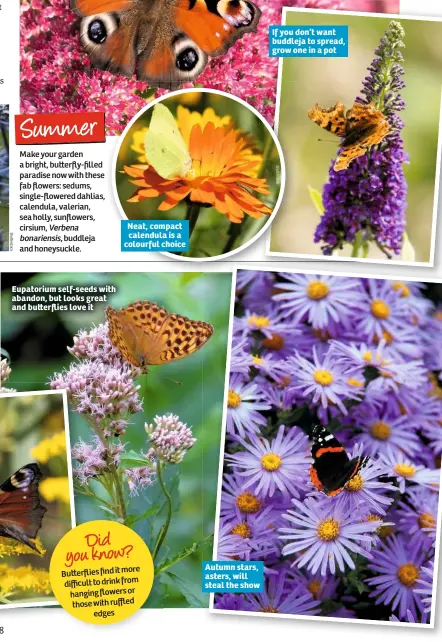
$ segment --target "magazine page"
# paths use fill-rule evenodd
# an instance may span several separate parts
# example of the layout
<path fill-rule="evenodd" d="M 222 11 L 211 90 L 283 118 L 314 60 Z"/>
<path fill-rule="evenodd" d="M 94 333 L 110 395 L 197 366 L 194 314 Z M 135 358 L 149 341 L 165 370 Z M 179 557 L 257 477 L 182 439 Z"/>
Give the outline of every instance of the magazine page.
<path fill-rule="evenodd" d="M 442 265 L 440 257 L 439 193 L 442 135 L 442 8 L 433 0 L 10 0 L 0 5 L 0 637 L 58 641 L 61 630 L 67 638 L 121 639 L 122 635 L 190 636 L 199 641 L 251 635 L 259 641 L 277 633 L 303 637 L 329 633 L 349 642 L 356 630 L 364 642 L 383 625 L 395 642 L 405 627 L 411 637 L 436 636 L 439 611 L 440 486 L 442 406 Z"/>

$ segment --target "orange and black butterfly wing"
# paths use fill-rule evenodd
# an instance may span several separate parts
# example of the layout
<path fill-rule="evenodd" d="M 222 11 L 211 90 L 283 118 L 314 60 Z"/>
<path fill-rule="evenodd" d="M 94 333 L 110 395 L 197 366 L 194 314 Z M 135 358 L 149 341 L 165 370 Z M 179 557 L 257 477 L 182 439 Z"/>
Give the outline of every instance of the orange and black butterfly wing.
<path fill-rule="evenodd" d="M 345 450 L 341 444 L 327 429 L 322 426 L 314 426 L 312 433 L 312 447 L 311 452 L 313 460 L 313 464 L 310 469 L 310 478 L 316 489 L 321 491 L 330 496 L 335 496 L 344 490 L 345 484 L 353 478 L 364 465 L 368 462 L 368 458 L 362 458 L 358 457 L 350 460 Z"/>
<path fill-rule="evenodd" d="M 369 148 L 380 143 L 386 137 L 390 131 L 389 124 L 384 115 L 381 111 L 376 109 L 372 104 L 366 105 L 355 103 L 351 109 L 347 112 L 347 128 L 334 168 L 337 172 L 338 171 L 348 168 L 351 162 L 356 158 L 365 155 Z"/>
<path fill-rule="evenodd" d="M 345 136 L 347 129 L 347 117 L 344 104 L 340 102 L 336 102 L 336 104 L 329 109 L 323 108 L 316 104 L 308 113 L 309 118 L 319 126 L 329 132 L 337 136 L 341 137 Z"/>
<path fill-rule="evenodd" d="M 130 76 L 134 74 L 140 80 L 148 82 L 152 86 L 173 88 L 200 75 L 207 63 L 209 56 L 217 56 L 227 51 L 237 38 L 250 31 L 255 31 L 261 12 L 252 2 L 244 0 L 156 0 L 148 3 L 144 0 L 71 0 L 72 8 L 83 17 L 80 29 L 82 42 L 94 65 L 112 72 Z"/>
<path fill-rule="evenodd" d="M 42 476 L 39 466 L 34 462 L 21 468 L 0 486 L 0 537 L 9 537 L 27 545 L 38 552 L 37 548 L 32 540 L 36 538 L 38 532 L 41 527 L 43 517 L 47 510 L 42 506 L 38 489 L 39 481 Z"/>

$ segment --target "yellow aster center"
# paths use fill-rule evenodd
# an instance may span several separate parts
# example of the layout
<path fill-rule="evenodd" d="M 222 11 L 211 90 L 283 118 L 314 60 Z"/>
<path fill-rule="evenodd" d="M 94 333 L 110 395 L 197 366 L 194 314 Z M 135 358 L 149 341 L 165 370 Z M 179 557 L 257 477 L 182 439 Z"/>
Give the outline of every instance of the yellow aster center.
<path fill-rule="evenodd" d="M 393 291 L 399 291 L 402 298 L 405 298 L 410 296 L 410 290 L 408 286 L 403 282 L 399 281 L 393 282 L 392 287 Z"/>
<path fill-rule="evenodd" d="M 416 472 L 416 468 L 414 466 L 404 463 L 399 463 L 395 465 L 394 470 L 397 474 L 407 478 L 410 478 L 414 476 Z"/>
<path fill-rule="evenodd" d="M 320 523 L 317 529 L 317 533 L 319 538 L 325 541 L 333 541 L 339 536 L 340 530 L 339 524 L 334 518 L 330 518 Z"/>
<path fill-rule="evenodd" d="M 321 582 L 318 580 L 313 580 L 308 583 L 307 587 L 310 592 L 315 599 L 316 599 L 318 595 L 321 588 Z"/>
<path fill-rule="evenodd" d="M 395 533 L 395 529 L 394 525 L 383 525 L 378 529 L 379 531 L 379 535 L 382 539 L 386 539 Z"/>
<path fill-rule="evenodd" d="M 370 522 L 381 522 L 382 524 L 382 519 L 379 515 L 375 514 L 368 514 L 365 519 L 361 521 Z M 375 532 L 379 535 L 381 534 L 382 526 L 381 524 L 376 530 Z"/>
<path fill-rule="evenodd" d="M 248 320 L 248 325 L 251 327 L 262 328 L 267 327 L 270 325 L 270 321 L 268 317 L 262 316 L 250 316 Z"/>
<path fill-rule="evenodd" d="M 279 612 L 277 608 L 269 605 L 262 607 L 261 612 L 270 613 L 277 613 Z"/>
<path fill-rule="evenodd" d="M 384 320 L 389 318 L 390 314 L 390 308 L 385 302 L 380 299 L 374 299 L 371 304 L 371 311 L 373 316 L 378 319 Z"/>
<path fill-rule="evenodd" d="M 419 515 L 418 519 L 418 523 L 421 529 L 422 528 L 432 528 L 436 526 L 436 521 L 431 513 L 425 512 Z"/>
<path fill-rule="evenodd" d="M 397 572 L 397 576 L 400 581 L 404 586 L 409 587 L 413 587 L 420 576 L 419 569 L 412 563 L 408 563 L 400 566 Z"/>
<path fill-rule="evenodd" d="M 262 501 L 257 498 L 253 493 L 249 492 L 244 492 L 237 496 L 236 500 L 236 504 L 240 511 L 246 513 L 256 513 L 261 509 L 263 505 Z"/>
<path fill-rule="evenodd" d="M 322 369 L 314 370 L 313 377 L 315 381 L 315 382 L 323 386 L 328 386 L 332 384 L 334 380 L 332 373 L 330 371 Z"/>
<path fill-rule="evenodd" d="M 383 339 L 385 340 L 386 344 L 386 345 L 390 345 L 393 341 L 394 338 L 392 334 L 386 330 L 385 329 L 382 333 Z"/>
<path fill-rule="evenodd" d="M 291 382 L 291 377 L 287 375 L 284 375 L 277 383 L 278 387 L 282 388 L 286 388 Z"/>
<path fill-rule="evenodd" d="M 362 356 L 363 360 L 367 362 L 373 361 L 372 360 L 372 352 L 370 351 L 365 351 Z"/>
<path fill-rule="evenodd" d="M 271 472 L 278 470 L 281 464 L 282 460 L 280 456 L 274 453 L 267 453 L 261 457 L 261 463 L 263 468 L 268 471 Z"/>
<path fill-rule="evenodd" d="M 313 336 L 319 340 L 323 342 L 326 342 L 328 341 L 333 337 L 327 329 L 313 329 L 312 332 Z"/>
<path fill-rule="evenodd" d="M 285 341 L 283 337 L 275 332 L 270 338 L 266 337 L 262 343 L 263 347 L 270 350 L 280 350 L 284 347 Z"/>
<path fill-rule="evenodd" d="M 231 534 L 240 536 L 241 537 L 245 539 L 247 539 L 251 537 L 252 533 L 250 526 L 245 522 L 243 521 L 238 524 L 232 528 L 231 533 Z"/>
<path fill-rule="evenodd" d="M 345 486 L 346 490 L 350 491 L 351 492 L 356 492 L 360 491 L 363 487 L 364 483 L 362 477 L 358 474 L 357 473 Z"/>
<path fill-rule="evenodd" d="M 263 358 L 258 356 L 254 356 L 252 360 L 252 364 L 258 366 L 263 364 L 264 360 Z"/>
<path fill-rule="evenodd" d="M 237 393 L 234 391 L 230 389 L 228 392 L 228 407 L 231 408 L 238 408 L 241 403 L 241 396 Z"/>
<path fill-rule="evenodd" d="M 438 311 L 434 314 L 434 318 L 439 321 L 442 321 L 442 311 Z"/>
<path fill-rule="evenodd" d="M 313 300 L 320 300 L 326 297 L 329 292 L 329 286 L 322 281 L 312 281 L 308 284 L 306 292 L 308 297 Z"/>
<path fill-rule="evenodd" d="M 385 441 L 389 439 L 392 433 L 391 427 L 386 423 L 382 421 L 375 421 L 371 426 L 371 433 L 373 437 L 381 441 Z"/>
<path fill-rule="evenodd" d="M 364 386 L 364 382 L 354 378 L 351 378 L 347 380 L 347 384 L 353 387 L 356 387 L 361 388 Z"/>

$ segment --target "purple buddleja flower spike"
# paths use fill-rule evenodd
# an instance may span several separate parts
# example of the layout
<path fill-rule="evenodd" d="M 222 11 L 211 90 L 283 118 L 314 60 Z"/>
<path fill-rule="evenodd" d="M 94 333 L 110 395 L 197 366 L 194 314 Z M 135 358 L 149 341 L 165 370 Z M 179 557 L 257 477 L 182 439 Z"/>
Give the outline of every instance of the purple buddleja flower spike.
<path fill-rule="evenodd" d="M 368 68 L 369 74 L 363 82 L 362 97 L 357 97 L 356 102 L 363 104 L 372 104 L 383 113 L 389 123 L 390 131 L 380 144 L 370 147 L 366 154 L 352 160 L 347 169 L 335 171 L 333 162 L 329 171 L 329 180 L 323 190 L 324 213 L 316 229 L 314 239 L 316 243 L 323 243 L 321 248 L 324 255 L 331 255 L 335 249 L 342 249 L 345 243 L 353 244 L 353 256 L 366 256 L 370 243 L 374 243 L 388 258 L 401 253 L 406 225 L 405 217 L 407 186 L 403 171 L 403 164 L 409 160 L 403 148 L 401 133 L 404 124 L 398 114 L 406 106 L 399 93 L 404 87 L 401 49 L 405 46 L 403 42 L 404 30 L 398 21 L 391 21 L 375 53 L 375 58 Z"/>

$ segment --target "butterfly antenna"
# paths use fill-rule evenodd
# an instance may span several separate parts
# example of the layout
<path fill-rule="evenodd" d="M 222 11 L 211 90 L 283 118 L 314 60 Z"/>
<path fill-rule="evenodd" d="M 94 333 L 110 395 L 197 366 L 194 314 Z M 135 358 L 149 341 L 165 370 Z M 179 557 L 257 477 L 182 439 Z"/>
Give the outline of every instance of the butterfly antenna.
<path fill-rule="evenodd" d="M 166 377 L 165 379 L 168 381 L 169 381 L 177 385 L 182 385 L 182 382 Z"/>
<path fill-rule="evenodd" d="M 317 141 L 318 142 L 323 142 L 332 143 L 330 142 L 336 143 L 336 140 L 334 139 L 322 139 L 318 138 Z"/>

